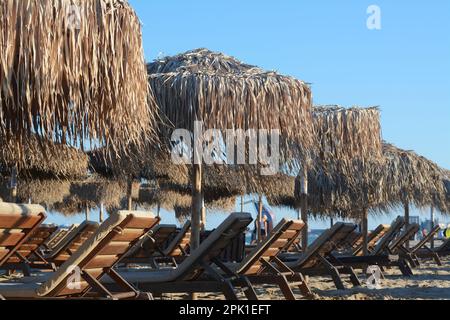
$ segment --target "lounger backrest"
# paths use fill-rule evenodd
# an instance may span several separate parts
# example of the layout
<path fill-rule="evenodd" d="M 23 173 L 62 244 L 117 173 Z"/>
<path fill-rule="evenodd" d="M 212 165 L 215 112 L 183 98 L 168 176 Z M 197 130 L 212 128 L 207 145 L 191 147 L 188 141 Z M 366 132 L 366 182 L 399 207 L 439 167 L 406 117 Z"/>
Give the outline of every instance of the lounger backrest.
<path fill-rule="evenodd" d="M 281 253 L 292 240 L 298 238 L 299 233 L 304 229 L 305 223 L 300 220 L 289 220 L 283 219 L 273 230 L 268 237 L 253 250 L 245 258 L 240 264 L 237 270 L 238 274 L 252 275 L 257 274 L 263 269 L 261 259 L 265 259 L 269 261 L 274 257 Z"/>
<path fill-rule="evenodd" d="M 154 227 L 161 220 L 150 213 L 142 213 L 130 211 L 122 211 L 111 215 L 85 243 L 59 268 L 47 282 L 41 285 L 37 292 L 38 296 L 49 297 L 60 297 L 78 295 L 84 293 L 89 286 L 84 280 L 74 282 L 70 287 L 68 282 L 76 271 L 87 273 L 94 278 L 99 279 L 105 274 L 105 270 L 113 267 L 122 259 L 124 255 L 137 241 Z"/>
<path fill-rule="evenodd" d="M 391 225 L 389 229 L 385 234 L 379 241 L 375 248 L 374 249 L 370 254 L 374 256 L 382 254 L 389 251 L 389 245 L 401 231 L 401 230 L 405 224 L 405 220 L 403 217 L 399 216 Z"/>
<path fill-rule="evenodd" d="M 320 257 L 326 257 L 333 251 L 342 244 L 349 235 L 356 229 L 356 225 L 352 224 L 342 223 L 337 223 L 331 228 L 326 231 L 313 242 L 299 259 L 299 260 L 294 263 L 296 267 L 305 268 L 312 268 L 320 264 Z"/>
<path fill-rule="evenodd" d="M 429 242 L 431 241 L 431 239 L 437 235 L 441 229 L 440 226 L 436 226 L 436 227 L 419 242 L 418 242 L 416 246 L 414 246 L 411 250 L 411 252 L 415 253 L 416 252 L 423 247 Z"/>
<path fill-rule="evenodd" d="M 6 263 L 14 254 L 29 238 L 46 218 L 45 210 L 42 206 L 34 205 L 20 205 L 1 202 L 0 205 L 0 266 Z"/>
<path fill-rule="evenodd" d="M 86 221 L 81 224 L 68 235 L 50 254 L 49 259 L 58 266 L 62 265 L 66 261 L 82 246 L 84 242 L 88 240 L 97 230 L 99 226 L 97 222 Z"/>
<path fill-rule="evenodd" d="M 174 281 L 179 280 L 193 280 L 203 273 L 204 270 L 202 265 L 209 265 L 214 258 L 218 258 L 224 249 L 238 236 L 247 229 L 248 225 L 253 221 L 250 213 L 233 213 L 215 230 L 210 234 L 194 252 L 191 252 L 189 256 L 179 265 L 177 269 L 173 270 L 171 277 Z"/>
<path fill-rule="evenodd" d="M 127 253 L 127 258 L 148 258 L 162 250 L 169 239 L 172 235 L 176 232 L 177 228 L 175 225 L 157 225 L 144 237 L 138 241 L 134 247 Z"/>
<path fill-rule="evenodd" d="M 190 240 L 191 236 L 191 221 L 187 221 L 181 230 L 176 236 L 168 245 L 164 251 L 164 255 L 168 257 L 175 257 L 182 256 L 184 253 L 189 251 Z"/>
<path fill-rule="evenodd" d="M 23 262 L 22 257 L 26 259 L 31 258 L 32 254 L 41 247 L 50 236 L 57 230 L 56 226 L 45 225 L 41 225 L 34 231 L 24 244 L 23 244 L 15 251 L 21 256 L 13 255 L 7 260 L 7 264 L 14 264 Z"/>
<path fill-rule="evenodd" d="M 68 231 L 68 229 L 60 228 L 55 232 L 54 232 L 52 236 L 48 238 L 44 245 L 47 249 L 52 249 L 63 237 L 67 235 Z"/>
<path fill-rule="evenodd" d="M 441 245 L 441 246 L 438 247 L 436 251 L 438 253 L 446 253 L 450 252 L 450 239 L 446 239 Z"/>
<path fill-rule="evenodd" d="M 406 227 L 404 231 L 392 242 L 389 248 L 390 248 L 391 252 L 395 252 L 400 249 L 403 245 L 413 237 L 414 237 L 417 232 L 419 231 L 420 227 L 418 224 L 410 224 L 410 225 Z"/>
<path fill-rule="evenodd" d="M 390 228 L 390 225 L 386 225 L 382 224 L 377 227 L 374 231 L 368 234 L 368 246 L 369 250 L 373 250 L 373 249 L 379 241 L 383 238 Z M 353 252 L 354 255 L 363 255 L 363 243 L 362 234 L 361 236 L 361 240 L 358 245 Z"/>
<path fill-rule="evenodd" d="M 69 228 L 61 228 L 53 235 L 49 239 L 44 245 L 48 248 L 46 249 L 52 250 L 60 243 L 65 239 L 65 237 L 69 235 L 72 231 L 78 227 L 78 225 L 73 225 Z"/>

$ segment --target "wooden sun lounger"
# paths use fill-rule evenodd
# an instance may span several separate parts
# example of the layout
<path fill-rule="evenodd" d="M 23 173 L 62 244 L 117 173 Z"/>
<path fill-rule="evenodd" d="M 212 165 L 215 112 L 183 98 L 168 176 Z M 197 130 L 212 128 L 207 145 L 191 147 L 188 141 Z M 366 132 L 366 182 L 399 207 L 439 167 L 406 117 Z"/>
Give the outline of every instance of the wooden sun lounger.
<path fill-rule="evenodd" d="M 419 224 L 411 224 L 406 227 L 402 233 L 393 241 L 388 250 L 392 254 L 398 254 L 405 257 L 410 263 L 412 267 L 417 267 L 421 264 L 418 259 L 406 246 L 407 242 L 416 235 L 420 228 Z"/>
<path fill-rule="evenodd" d="M 356 256 L 334 255 L 334 259 L 336 259 L 341 263 L 347 266 L 364 270 L 371 265 L 376 265 L 381 268 L 386 267 L 398 267 L 404 276 L 411 276 L 413 273 L 410 267 L 403 257 L 394 254 L 390 247 L 401 232 L 405 222 L 404 218 L 398 217 L 392 224 L 389 229 L 385 232 L 384 236 L 380 239 L 375 247 L 370 252 L 368 256 Z"/>
<path fill-rule="evenodd" d="M 332 252 L 343 245 L 350 234 L 356 229 L 356 225 L 341 223 L 336 223 L 332 228 L 326 231 L 308 247 L 306 251 L 300 255 L 280 255 L 282 261 L 276 261 L 282 266 L 302 273 L 306 275 L 329 275 L 333 280 L 337 289 L 345 289 L 341 276 L 341 274 L 346 274 L 350 275 L 350 281 L 355 286 L 360 286 L 361 284 L 358 278 L 351 267 L 342 264 L 333 257 Z"/>
<path fill-rule="evenodd" d="M 134 263 L 149 264 L 155 268 L 159 268 L 159 263 L 164 261 L 172 263 L 176 268 L 177 264 L 177 258 L 188 256 L 191 233 L 191 224 L 188 220 L 179 232 L 177 232 L 176 226 L 166 225 L 159 225 L 138 243 L 137 243 L 135 247 L 127 256 L 123 261 L 126 264 Z"/>
<path fill-rule="evenodd" d="M 6 203 L 0 203 L 0 269 L 9 270 L 11 269 L 8 263 L 14 259 L 22 259 L 24 258 L 19 250 L 39 228 L 42 223 L 46 218 L 45 210 L 43 207 L 36 205 L 21 205 Z"/>
<path fill-rule="evenodd" d="M 77 298 L 86 298 L 131 299 L 141 297 L 140 293 L 121 277 L 113 268 L 130 248 L 145 234 L 158 223 L 159 219 L 148 213 L 143 213 L 127 211 L 124 211 L 111 215 L 98 229 L 58 270 L 39 277 L 26 277 L 14 282 L 0 282 L 0 295 L 8 299 L 36 299 Z M 113 293 L 103 286 L 99 281 L 106 273 L 119 287 L 118 293 Z"/>
<path fill-rule="evenodd" d="M 374 231 L 369 233 L 368 238 L 368 246 L 369 252 L 374 250 L 374 249 L 376 245 L 385 235 L 385 234 L 389 231 L 390 227 L 389 225 L 384 225 L 382 224 L 377 227 Z M 360 238 L 360 239 L 354 244 L 353 249 L 354 247 L 353 254 L 357 256 L 363 255 L 363 243 L 362 234 Z"/>
<path fill-rule="evenodd" d="M 430 258 L 434 259 L 437 264 L 437 265 L 442 266 L 442 262 L 440 258 L 439 247 L 438 250 L 434 250 L 427 246 L 427 242 L 428 243 L 438 234 L 441 229 L 440 226 L 436 226 L 432 231 L 420 241 L 417 245 L 410 249 L 409 248 L 409 253 L 415 256 L 416 259 L 418 260 L 422 258 Z M 445 241 L 443 245 L 446 245 Z"/>
<path fill-rule="evenodd" d="M 53 250 L 44 257 L 48 262 L 50 262 L 53 269 L 54 270 L 65 262 L 96 232 L 99 227 L 98 223 L 89 221 L 85 221 L 69 233 Z M 31 267 L 38 268 L 44 268 L 46 267 L 38 264 L 35 264 Z"/>
<path fill-rule="evenodd" d="M 119 274 L 127 281 L 143 292 L 149 292 L 155 295 L 159 295 L 167 293 L 189 293 L 212 292 L 223 292 L 227 299 L 235 300 L 238 298 L 235 290 L 235 286 L 243 287 L 245 293 L 249 299 L 257 299 L 256 294 L 251 284 L 248 279 L 242 276 L 236 276 L 231 278 L 223 275 L 212 265 L 220 264 L 219 257 L 222 252 L 233 240 L 238 235 L 246 230 L 248 226 L 252 221 L 251 215 L 247 213 L 233 213 L 227 217 L 227 219 L 203 241 L 199 247 L 187 257 L 175 268 L 171 269 L 149 270 L 138 270 L 124 269 L 119 270 Z M 113 283 L 112 279 L 105 277 L 101 282 L 108 288 L 113 289 L 118 286 Z"/>
<path fill-rule="evenodd" d="M 9 270 L 13 272 L 18 269 L 22 270 L 25 276 L 30 276 L 30 265 L 34 260 L 38 260 L 42 263 L 50 265 L 45 259 L 41 251 L 42 247 L 47 239 L 57 230 L 57 226 L 41 225 L 33 232 L 26 242 L 21 245 L 16 251 L 16 253 L 7 260 L 3 266 L 4 268 Z"/>
<path fill-rule="evenodd" d="M 61 228 L 56 231 L 44 244 L 44 248 L 45 247 L 47 251 L 51 251 L 62 241 L 63 241 L 66 236 L 77 227 L 77 225 L 73 225 L 69 228 Z"/>
<path fill-rule="evenodd" d="M 283 219 L 273 230 L 267 238 L 262 242 L 239 264 L 218 264 L 219 268 L 228 276 L 231 277 L 236 275 L 245 276 L 254 284 L 275 284 L 279 286 L 282 293 L 287 300 L 296 300 L 293 292 L 291 286 L 297 286 L 305 297 L 311 297 L 312 293 L 305 280 L 302 274 L 294 271 L 288 268 L 278 266 L 274 263 L 280 260 L 277 257 L 285 248 L 290 246 L 294 238 L 295 240 L 305 227 L 305 223 L 300 220 L 289 220 Z"/>

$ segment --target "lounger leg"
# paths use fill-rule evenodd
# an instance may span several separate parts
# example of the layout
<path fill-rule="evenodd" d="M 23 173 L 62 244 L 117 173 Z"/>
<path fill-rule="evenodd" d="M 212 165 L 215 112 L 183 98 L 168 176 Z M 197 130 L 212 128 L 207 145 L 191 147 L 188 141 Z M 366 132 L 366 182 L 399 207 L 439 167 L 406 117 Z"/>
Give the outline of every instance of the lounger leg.
<path fill-rule="evenodd" d="M 350 280 L 352 284 L 356 287 L 360 287 L 362 285 L 361 282 L 358 277 L 354 271 L 355 270 L 351 267 L 346 267 L 347 271 L 350 275 Z"/>
<path fill-rule="evenodd" d="M 279 286 L 281 291 L 286 299 L 287 300 L 296 300 L 295 296 L 287 280 L 286 276 L 282 275 L 277 275 L 276 278 L 276 282 L 277 282 Z"/>
<path fill-rule="evenodd" d="M 235 301 L 239 300 L 238 299 L 238 298 L 235 291 L 233 286 L 230 280 L 225 280 L 225 278 L 222 282 L 222 287 L 223 293 L 225 296 L 226 300 Z"/>
<path fill-rule="evenodd" d="M 345 290 L 345 287 L 340 276 L 338 269 L 331 264 L 327 259 L 319 255 L 316 256 L 320 259 L 320 260 L 323 266 L 327 269 L 333 280 L 337 289 L 340 290 Z"/>
<path fill-rule="evenodd" d="M 29 265 L 25 263 L 22 263 L 21 265 L 21 269 L 25 277 L 30 277 L 31 275 L 31 270 Z"/>
<path fill-rule="evenodd" d="M 255 301 L 259 300 L 257 296 L 257 294 L 252 284 L 247 277 L 243 276 L 245 277 L 240 277 L 240 281 L 242 281 L 245 287 L 245 288 L 244 292 L 248 300 Z"/>
<path fill-rule="evenodd" d="M 413 272 L 411 268 L 405 260 L 401 259 L 398 263 L 400 270 L 401 271 L 403 275 L 408 277 L 413 275 Z"/>
<path fill-rule="evenodd" d="M 438 266 L 442 266 L 443 265 L 441 260 L 438 254 L 436 253 L 434 253 L 433 256 L 433 258 L 436 262 Z"/>
<path fill-rule="evenodd" d="M 5 301 L 6 300 L 1 294 L 0 296 L 0 300 Z"/>

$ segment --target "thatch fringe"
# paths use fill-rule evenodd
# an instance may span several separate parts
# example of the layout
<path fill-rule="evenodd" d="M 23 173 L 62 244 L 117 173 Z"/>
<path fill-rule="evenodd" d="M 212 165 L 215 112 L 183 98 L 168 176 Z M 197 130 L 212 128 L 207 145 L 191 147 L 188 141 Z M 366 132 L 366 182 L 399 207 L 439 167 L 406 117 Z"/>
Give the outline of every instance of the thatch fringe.
<path fill-rule="evenodd" d="M 88 158 L 86 154 L 73 148 L 63 145 L 54 143 L 50 141 L 41 141 L 34 135 L 24 141 L 23 148 L 23 162 L 18 162 L 20 156 L 14 146 L 14 142 L 0 139 L 0 143 L 3 147 L 0 151 L 0 173 L 5 176 L 9 175 L 12 167 L 18 164 L 18 173 L 20 177 L 28 179 L 50 179 L 54 178 L 63 179 L 77 179 L 86 177 L 88 173 Z"/>
<path fill-rule="evenodd" d="M 435 163 L 419 155 L 412 151 L 403 150 L 385 142 L 383 149 L 383 153 L 387 160 L 386 168 L 383 170 L 385 175 L 384 186 L 392 199 L 390 202 L 396 201 L 400 205 L 407 203 L 420 208 L 432 206 L 443 213 L 450 213 L 450 207 L 447 208 L 445 183 L 443 177 L 445 171 Z"/>
<path fill-rule="evenodd" d="M 350 161 L 356 158 L 363 161 L 369 159 L 373 160 L 382 157 L 382 141 L 381 132 L 380 113 L 379 109 L 375 107 L 369 108 L 361 108 L 357 107 L 345 108 L 338 106 L 318 106 L 313 108 L 313 119 L 319 145 L 319 159 L 324 162 L 338 160 L 343 161 Z"/>
<path fill-rule="evenodd" d="M 153 131 L 156 106 L 149 90 L 143 52 L 140 21 L 126 1 L 116 0 L 87 0 L 83 1 L 53 0 L 23 0 L 19 1 L 1 1 L 0 6 L 0 62 L 0 138 L 13 141 L 13 145 L 18 151 L 33 131 L 42 139 L 54 139 L 58 142 L 69 142 L 74 145 L 82 145 L 88 137 L 95 143 L 116 147 L 134 141 L 139 144 L 144 134 L 150 136 Z"/>
<path fill-rule="evenodd" d="M 314 145 L 314 133 L 310 110 L 312 105 L 312 95 L 309 86 L 303 82 L 293 78 L 280 75 L 275 72 L 266 72 L 256 67 L 244 64 L 233 58 L 220 53 L 215 53 L 205 49 L 197 49 L 179 55 L 158 60 L 148 65 L 149 80 L 162 114 L 163 124 L 160 131 L 164 137 L 170 137 L 174 128 L 186 129 L 193 131 L 193 125 L 196 120 L 203 121 L 205 129 L 268 129 L 278 129 L 287 140 L 292 141 L 299 147 L 296 151 L 303 155 L 308 153 Z"/>
<path fill-rule="evenodd" d="M 400 208 L 406 204 L 413 205 L 420 208 L 432 206 L 443 213 L 450 213 L 450 207 L 448 207 L 443 169 L 431 161 L 411 151 L 402 150 L 388 143 L 383 143 L 383 161 L 368 161 L 364 163 L 355 160 L 349 165 L 340 161 L 328 162 L 328 167 L 318 164 L 308 172 L 308 178 L 309 190 L 308 203 L 310 209 L 313 214 L 324 214 L 337 215 L 343 217 L 358 217 L 366 209 L 375 214 L 388 213 L 392 210 Z M 297 179 L 296 190 L 296 199 L 300 200 L 300 179 Z"/>

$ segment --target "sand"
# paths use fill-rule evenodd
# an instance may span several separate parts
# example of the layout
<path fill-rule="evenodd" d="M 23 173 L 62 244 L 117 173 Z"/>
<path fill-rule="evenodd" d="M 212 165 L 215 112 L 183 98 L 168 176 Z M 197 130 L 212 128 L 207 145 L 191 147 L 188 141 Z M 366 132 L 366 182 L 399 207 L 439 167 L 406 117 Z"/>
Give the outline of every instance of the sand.
<path fill-rule="evenodd" d="M 401 275 L 398 269 L 391 269 L 384 272 L 386 279 L 382 281 L 380 289 L 369 289 L 366 284 L 367 277 L 358 270 L 358 276 L 363 283 L 362 287 L 353 287 L 346 277 L 344 282 L 348 290 L 336 290 L 333 283 L 330 278 L 324 277 L 311 277 L 307 280 L 317 300 L 450 300 L 450 258 L 443 259 L 443 266 L 439 267 L 433 261 L 423 262 L 419 268 L 414 269 L 414 276 L 408 278 Z M 273 286 L 256 286 L 256 290 L 260 299 L 265 300 L 283 300 L 284 298 L 277 287 Z M 201 300 L 223 300 L 224 296 L 220 294 L 212 293 L 210 294 L 199 294 L 198 298 Z M 188 295 L 166 295 L 160 298 L 167 300 L 187 299 Z M 303 299 L 298 290 L 294 290 L 298 299 Z M 11 278 L 4 276 L 0 276 L 0 282 Z M 239 295 L 243 300 L 244 298 L 241 292 Z M 19 278 L 17 274 L 14 278 Z"/>

